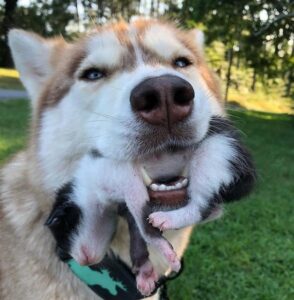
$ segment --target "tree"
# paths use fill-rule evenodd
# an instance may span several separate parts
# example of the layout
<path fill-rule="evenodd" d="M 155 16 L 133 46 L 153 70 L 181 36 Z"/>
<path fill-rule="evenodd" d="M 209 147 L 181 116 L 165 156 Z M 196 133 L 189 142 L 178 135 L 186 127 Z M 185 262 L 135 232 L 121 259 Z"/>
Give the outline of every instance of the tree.
<path fill-rule="evenodd" d="M 7 38 L 8 30 L 12 28 L 14 24 L 15 12 L 17 5 L 17 1 L 19 0 L 5 0 L 3 10 L 3 14 L 0 29 L 0 65 L 5 66 L 11 66 L 12 62 L 7 42 Z"/>

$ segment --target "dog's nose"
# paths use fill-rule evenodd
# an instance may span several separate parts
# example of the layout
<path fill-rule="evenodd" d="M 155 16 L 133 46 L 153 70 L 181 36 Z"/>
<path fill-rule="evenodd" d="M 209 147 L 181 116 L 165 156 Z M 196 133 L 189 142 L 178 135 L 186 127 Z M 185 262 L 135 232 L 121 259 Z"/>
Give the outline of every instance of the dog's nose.
<path fill-rule="evenodd" d="M 173 125 L 187 118 L 190 114 L 193 108 L 194 90 L 190 83 L 179 77 L 172 75 L 164 75 L 157 77 L 149 78 L 143 81 L 135 87 L 131 93 L 130 101 L 132 109 L 140 118 L 149 123 L 155 125 L 163 125 L 169 128 Z"/>

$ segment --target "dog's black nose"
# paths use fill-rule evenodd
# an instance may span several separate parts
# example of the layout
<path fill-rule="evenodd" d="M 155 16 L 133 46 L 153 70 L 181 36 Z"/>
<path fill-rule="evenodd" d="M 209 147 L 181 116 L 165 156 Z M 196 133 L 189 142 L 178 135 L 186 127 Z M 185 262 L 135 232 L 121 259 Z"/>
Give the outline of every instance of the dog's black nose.
<path fill-rule="evenodd" d="M 163 75 L 158 77 L 148 78 L 136 86 L 131 93 L 130 101 L 133 111 L 141 118 L 145 121 L 153 125 L 163 125 L 169 128 L 173 125 L 187 118 L 190 114 L 193 108 L 194 90 L 190 83 L 179 77 L 171 75 Z"/>

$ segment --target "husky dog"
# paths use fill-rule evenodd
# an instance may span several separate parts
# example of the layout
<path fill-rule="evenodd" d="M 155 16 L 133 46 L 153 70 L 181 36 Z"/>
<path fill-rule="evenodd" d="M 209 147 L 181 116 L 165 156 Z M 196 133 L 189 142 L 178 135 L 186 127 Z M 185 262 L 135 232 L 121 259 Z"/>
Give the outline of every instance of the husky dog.
<path fill-rule="evenodd" d="M 168 229 L 176 229 L 220 216 L 222 211 L 222 203 L 240 199 L 251 191 L 255 178 L 255 171 L 250 155 L 241 142 L 237 132 L 227 119 L 214 116 L 210 122 L 210 129 L 206 137 L 197 145 L 195 150 L 179 151 L 164 156 L 159 159 L 158 165 L 172 165 L 176 168 L 175 162 L 181 161 L 184 157 L 191 157 L 187 163 L 187 175 L 179 178 L 175 177 L 160 184 L 154 182 L 163 182 L 162 178 L 150 179 L 144 170 L 154 164 L 154 158 L 145 160 L 144 169 L 140 170 L 136 164 L 121 162 L 101 157 L 97 157 L 97 153 L 86 155 L 81 161 L 72 182 L 60 190 L 57 196 L 57 200 L 47 222 L 57 241 L 59 254 L 68 253 L 82 264 L 101 260 L 108 247 L 115 228 L 115 204 L 125 202 L 131 214 L 127 214 L 127 220 L 134 243 L 139 243 L 141 247 L 131 247 L 131 256 L 134 268 L 137 272 L 137 287 L 143 295 L 149 295 L 155 287 L 155 283 L 158 278 L 148 258 L 148 252 L 145 245 L 141 240 L 141 235 L 146 242 L 154 246 L 165 256 L 173 271 L 179 271 L 180 263 L 170 244 L 158 232 L 150 229 L 147 220 L 154 227 L 164 231 Z M 188 199 L 185 206 L 175 209 L 169 206 L 168 198 L 161 203 L 162 208 L 154 206 L 149 198 L 150 194 L 159 200 L 161 194 L 174 198 L 184 192 Z M 65 230 L 64 224 L 73 222 L 73 211 L 80 211 L 81 218 L 76 221 L 75 230 Z M 163 208 L 166 211 L 157 211 Z"/>
<path fill-rule="evenodd" d="M 186 161 L 179 161 L 177 167 L 156 164 L 156 160 L 172 151 L 189 150 L 206 136 L 211 119 L 214 115 L 225 116 L 224 107 L 217 81 L 205 62 L 203 47 L 203 35 L 197 31 L 183 31 L 170 24 L 152 20 L 137 20 L 129 24 L 121 22 L 103 26 L 70 43 L 65 42 L 62 38 L 46 39 L 22 30 L 12 30 L 9 34 L 9 43 L 16 67 L 31 99 L 31 128 L 27 148 L 16 156 L 1 169 L 0 205 L 1 263 L 0 299 L 97 299 L 96 295 L 67 268 L 56 255 L 54 238 L 44 224 L 52 208 L 58 189 L 70 182 L 80 160 L 91 151 L 100 153 L 103 157 L 123 162 L 137 161 L 141 168 L 150 156 L 154 158 L 154 164 L 145 170 L 149 178 L 168 180 L 173 176 L 180 177 L 186 166 Z M 130 265 L 129 236 L 126 223 L 119 218 L 116 233 L 110 247 L 126 264 Z M 191 227 L 164 232 L 164 236 L 172 245 L 180 258 L 187 245 Z M 158 274 L 164 274 L 168 269 L 158 254 L 149 248 L 150 258 Z M 154 225 L 161 216 L 153 215 Z M 173 220 L 170 225 L 177 227 Z"/>

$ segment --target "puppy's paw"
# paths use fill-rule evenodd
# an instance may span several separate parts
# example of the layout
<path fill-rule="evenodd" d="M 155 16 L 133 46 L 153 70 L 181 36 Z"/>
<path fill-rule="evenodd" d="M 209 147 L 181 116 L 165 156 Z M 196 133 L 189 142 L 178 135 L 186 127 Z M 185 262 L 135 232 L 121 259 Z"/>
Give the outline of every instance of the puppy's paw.
<path fill-rule="evenodd" d="M 158 276 L 153 267 L 150 261 L 148 260 L 139 268 L 138 273 L 136 277 L 137 287 L 141 294 L 145 296 L 149 296 L 154 290 L 156 285 L 156 281 L 158 280 Z"/>
<path fill-rule="evenodd" d="M 169 216 L 167 212 L 154 212 L 150 214 L 148 219 L 150 224 L 152 224 L 152 226 L 157 228 L 161 231 L 164 231 L 170 229 L 174 229 L 173 226 L 172 220 Z"/>
<path fill-rule="evenodd" d="M 177 272 L 181 269 L 181 263 L 176 254 L 175 253 L 173 254 L 169 254 L 168 259 L 169 264 L 172 270 L 172 271 Z"/>

